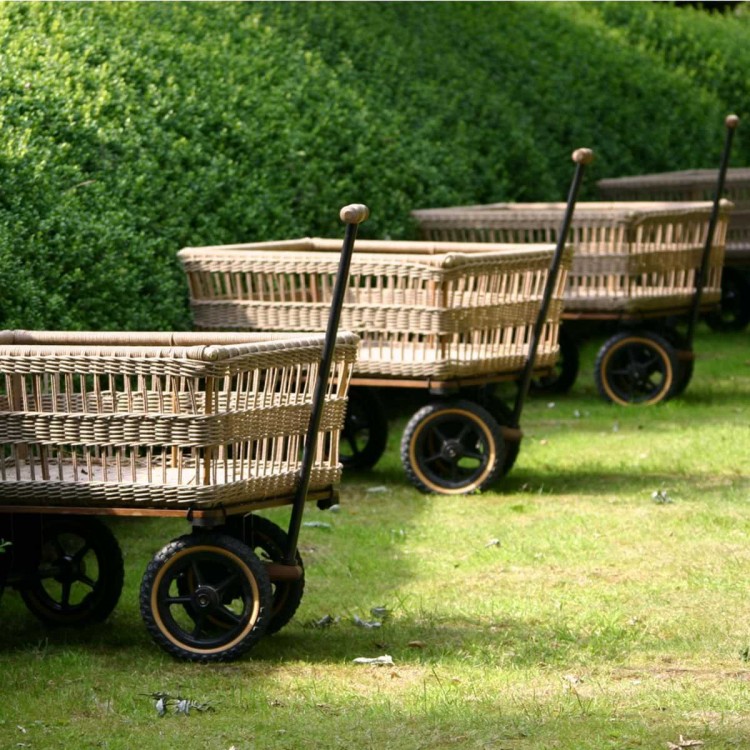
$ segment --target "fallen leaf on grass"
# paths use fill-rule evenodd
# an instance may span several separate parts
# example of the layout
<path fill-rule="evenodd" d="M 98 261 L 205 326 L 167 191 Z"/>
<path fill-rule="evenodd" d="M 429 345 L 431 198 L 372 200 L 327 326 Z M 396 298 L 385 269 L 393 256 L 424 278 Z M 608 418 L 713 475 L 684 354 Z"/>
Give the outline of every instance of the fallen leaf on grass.
<path fill-rule="evenodd" d="M 654 502 L 658 504 L 668 504 L 673 502 L 671 498 L 666 490 L 657 490 L 652 493 L 651 497 Z"/>
<path fill-rule="evenodd" d="M 573 685 L 583 682 L 582 678 L 571 674 L 567 674 L 562 679 L 567 682 Z"/>
<path fill-rule="evenodd" d="M 408 642 L 407 646 L 411 648 L 417 648 L 421 649 L 426 647 L 426 643 L 422 641 L 417 640 L 413 640 L 413 641 Z"/>
<path fill-rule="evenodd" d="M 361 664 L 384 665 L 394 666 L 393 658 L 389 655 L 383 655 L 381 656 L 372 658 L 364 657 L 358 657 L 353 659 L 353 663 Z"/>
<path fill-rule="evenodd" d="M 160 717 L 164 716 L 166 713 L 166 706 L 165 699 L 160 697 L 156 700 L 155 704 L 155 708 L 157 712 Z"/>
<path fill-rule="evenodd" d="M 372 629 L 381 627 L 382 623 L 378 621 L 365 621 L 360 618 L 354 614 L 353 621 L 356 626 L 361 627 L 367 629 Z"/>
<path fill-rule="evenodd" d="M 326 615 L 321 618 L 317 620 L 310 621 L 307 625 L 308 627 L 319 628 L 326 628 L 338 623 L 341 619 L 338 617 L 334 617 L 330 615 Z"/>
<path fill-rule="evenodd" d="M 169 694 L 161 692 L 157 692 L 146 695 L 155 700 L 155 709 L 160 717 L 164 717 L 171 706 L 174 713 L 179 714 L 189 715 L 191 710 L 201 711 L 199 712 L 214 711 L 213 707 L 208 702 L 200 703 L 190 699 L 183 698 L 179 696 L 170 696 Z"/>
<path fill-rule="evenodd" d="M 671 750 L 681 750 L 684 748 L 696 747 L 700 747 L 704 745 L 704 742 L 700 740 L 695 740 L 687 739 L 680 735 L 678 743 L 674 743 L 668 742 L 667 747 Z"/>

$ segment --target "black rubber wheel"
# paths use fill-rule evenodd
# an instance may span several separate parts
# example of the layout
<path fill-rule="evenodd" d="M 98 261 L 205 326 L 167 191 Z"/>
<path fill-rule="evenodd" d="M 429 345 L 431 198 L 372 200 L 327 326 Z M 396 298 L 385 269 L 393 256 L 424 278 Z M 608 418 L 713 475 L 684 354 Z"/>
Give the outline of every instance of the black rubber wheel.
<path fill-rule="evenodd" d="M 750 276 L 736 268 L 724 267 L 722 276 L 720 310 L 706 314 L 705 319 L 710 328 L 718 332 L 734 332 L 743 330 L 750 322 Z"/>
<path fill-rule="evenodd" d="M 579 370 L 579 348 L 577 343 L 567 332 L 565 326 L 561 326 L 559 332 L 559 357 L 553 370 L 549 375 L 533 378 L 530 383 L 529 392 L 536 395 L 549 394 L 563 394 L 569 392 L 577 378 Z"/>
<path fill-rule="evenodd" d="M 651 332 L 624 332 L 611 337 L 600 349 L 595 362 L 595 381 L 600 394 L 605 400 L 622 405 L 636 404 L 645 405 L 656 404 L 670 397 L 674 383 L 678 365 L 674 348 L 665 338 Z"/>
<path fill-rule="evenodd" d="M 266 633 L 271 607 L 271 588 L 265 568 L 253 551 L 240 540 L 226 534 L 204 532 L 178 537 L 157 553 L 149 564 L 141 582 L 140 607 L 143 620 L 154 641 L 165 651 L 178 658 L 190 661 L 209 662 L 228 661 L 237 658 L 250 648 Z"/>
<path fill-rule="evenodd" d="M 227 533 L 241 540 L 253 550 L 260 560 L 277 563 L 283 562 L 287 545 L 288 534 L 276 524 L 261 516 L 250 514 L 250 515 L 229 517 L 224 528 Z M 298 551 L 296 555 L 296 565 L 302 569 L 302 576 L 299 580 L 278 582 L 271 581 L 272 596 L 271 615 L 266 631 L 267 636 L 276 633 L 290 621 L 296 612 L 302 600 L 305 584 L 303 561 Z"/>
<path fill-rule="evenodd" d="M 430 403 L 415 413 L 406 426 L 401 443 L 401 458 L 408 478 L 421 491 L 442 494 L 463 494 L 486 488 L 498 477 L 502 468 L 504 445 L 501 429 L 496 420 L 486 409 L 470 401 L 462 400 L 451 403 Z"/>
<path fill-rule="evenodd" d="M 688 344 L 687 338 L 681 334 L 678 330 L 670 327 L 659 332 L 672 346 L 675 351 L 676 363 L 676 370 L 672 389 L 667 398 L 670 399 L 682 395 L 688 386 L 692 379 L 694 371 L 694 360 L 692 349 Z"/>
<path fill-rule="evenodd" d="M 36 569 L 18 585 L 21 597 L 30 611 L 45 624 L 53 626 L 76 626 L 105 620 L 111 613 L 119 600 L 124 580 L 124 567 L 122 554 L 116 538 L 105 524 L 97 518 L 81 516 L 45 518 L 41 526 L 41 543 Z"/>
<path fill-rule="evenodd" d="M 373 467 L 385 451 L 388 434 L 388 422 L 382 402 L 375 389 L 365 387 L 354 387 L 349 389 L 346 417 L 339 444 L 339 455 L 342 466 L 346 469 L 367 469 Z"/>

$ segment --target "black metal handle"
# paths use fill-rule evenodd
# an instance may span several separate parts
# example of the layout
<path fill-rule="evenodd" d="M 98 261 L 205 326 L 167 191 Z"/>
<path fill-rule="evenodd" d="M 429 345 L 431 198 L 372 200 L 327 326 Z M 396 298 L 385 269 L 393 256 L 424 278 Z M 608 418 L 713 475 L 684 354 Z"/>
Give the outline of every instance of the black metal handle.
<path fill-rule="evenodd" d="M 734 133 L 739 124 L 739 117 L 731 113 L 725 119 L 726 130 L 724 146 L 721 159 L 712 209 L 700 266 L 696 275 L 695 286 L 695 293 L 688 321 L 686 348 L 691 351 L 695 331 L 700 313 L 700 305 L 715 231 L 718 220 L 721 196 L 724 190 L 724 185 Z"/>
<path fill-rule="evenodd" d="M 333 294 L 323 349 L 314 391 L 311 415 L 306 436 L 300 470 L 300 479 L 293 501 L 289 527 L 287 548 L 284 563 L 293 566 L 296 562 L 297 544 L 317 446 L 318 433 L 324 407 L 330 369 L 336 344 L 336 340 L 344 299 L 348 284 L 350 265 L 359 224 L 369 217 L 369 210 L 364 204 L 351 204 L 341 209 L 340 219 L 347 224 Z"/>
<path fill-rule="evenodd" d="M 512 427 L 518 428 L 520 424 L 520 418 L 524 402 L 528 392 L 533 371 L 539 341 L 546 318 L 552 295 L 557 282 L 564 249 L 574 211 L 577 196 L 583 176 L 584 168 L 593 161 L 594 157 L 593 151 L 587 148 L 580 148 L 573 152 L 572 159 L 576 164 L 575 172 L 570 187 L 563 219 L 558 233 L 556 248 L 550 266 L 542 300 L 529 345 L 528 357 L 520 379 L 512 416 Z"/>

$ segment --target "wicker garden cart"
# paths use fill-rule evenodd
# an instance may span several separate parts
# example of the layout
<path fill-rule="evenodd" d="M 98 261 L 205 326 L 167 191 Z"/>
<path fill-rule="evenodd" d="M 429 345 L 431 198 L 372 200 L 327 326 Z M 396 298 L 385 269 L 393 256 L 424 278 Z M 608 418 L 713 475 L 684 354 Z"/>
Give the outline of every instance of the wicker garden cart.
<path fill-rule="evenodd" d="M 188 519 L 193 531 L 166 544 L 151 560 L 141 582 L 140 602 L 142 618 L 156 643 L 176 657 L 194 661 L 219 661 L 237 658 L 265 634 L 282 628 L 297 610 L 304 588 L 304 568 L 296 547 L 304 504 L 315 499 L 322 508 L 334 502 L 341 469 L 337 449 L 345 412 L 347 391 L 359 341 L 354 334 L 337 332 L 343 293 L 357 225 L 368 213 L 361 205 L 341 209 L 347 228 L 326 333 L 90 333 L 0 331 L 0 537 L 12 543 L 0 560 L 0 581 L 18 588 L 27 607 L 45 623 L 71 625 L 106 619 L 118 601 L 123 583 L 123 561 L 117 541 L 101 517 L 175 517 Z M 258 509 L 292 505 L 288 531 L 255 513 Z"/>
<path fill-rule="evenodd" d="M 709 325 L 716 330 L 743 330 L 750 322 L 750 168 L 727 169 L 725 185 L 725 195 L 734 205 L 727 230 L 725 262 L 721 282 L 721 303 L 719 309 L 704 316 Z M 716 188 L 716 171 L 708 169 L 698 169 L 598 180 L 597 188 L 602 200 L 617 201 L 691 201 L 711 199 Z"/>
<path fill-rule="evenodd" d="M 565 277 L 570 261 L 570 248 L 551 245 L 518 245 L 360 240 L 352 264 L 342 323 L 362 338 L 354 374 L 341 450 L 350 449 L 345 464 L 360 468 L 375 465 L 386 446 L 387 424 L 377 393 L 386 388 L 421 389 L 433 399 L 410 418 L 401 441 L 401 457 L 407 476 L 420 490 L 444 494 L 464 494 L 487 486 L 512 466 L 519 448 L 521 399 L 511 409 L 488 393 L 487 385 L 503 380 L 528 380 L 532 369 L 544 373 L 554 366 L 558 353 L 557 338 Z M 195 327 L 201 330 L 321 330 L 320 312 L 329 304 L 334 244 L 326 239 L 306 238 L 286 241 L 183 249 L 178 254 L 188 279 Z M 589 151 L 580 150 L 575 191 Z"/>
<path fill-rule="evenodd" d="M 574 383 L 578 370 L 578 337 L 603 326 L 620 328 L 600 348 L 593 373 L 602 398 L 618 404 L 654 404 L 682 393 L 693 375 L 693 334 L 700 311 L 717 309 L 721 295 L 721 277 L 731 202 L 721 199 L 733 135 L 739 121 L 735 115 L 726 117 L 726 136 L 713 202 L 619 202 L 578 204 L 570 228 L 575 257 L 565 293 L 559 367 L 552 377 L 540 379 L 534 385 L 541 390 L 565 393 Z M 475 242 L 534 242 L 555 240 L 564 206 L 560 204 L 494 204 L 413 211 L 424 239 Z M 687 333 L 680 332 L 674 322 L 680 316 L 687 318 Z"/>
<path fill-rule="evenodd" d="M 622 203 L 578 203 L 571 225 L 571 240 L 575 248 L 573 263 L 565 291 L 559 368 L 552 378 L 539 379 L 535 387 L 563 393 L 571 387 L 578 373 L 578 340 L 590 331 L 593 320 L 600 326 L 613 323 L 620 329 L 603 344 L 596 359 L 595 378 L 602 397 L 617 403 L 655 403 L 673 395 L 686 386 L 692 371 L 692 360 L 677 330 L 670 323 L 673 316 L 687 313 L 695 296 L 695 285 L 712 209 L 711 203 Z M 413 211 L 425 239 L 463 241 L 514 242 L 554 240 L 565 204 L 501 204 Z M 721 207 L 719 226 L 712 245 L 701 305 L 704 309 L 719 302 L 724 233 L 729 207 L 725 201 Z"/>

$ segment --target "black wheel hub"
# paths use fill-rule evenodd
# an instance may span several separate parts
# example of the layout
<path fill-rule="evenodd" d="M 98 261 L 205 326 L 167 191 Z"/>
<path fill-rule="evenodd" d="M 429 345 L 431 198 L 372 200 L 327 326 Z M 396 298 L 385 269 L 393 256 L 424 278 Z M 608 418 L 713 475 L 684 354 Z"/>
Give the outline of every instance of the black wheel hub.
<path fill-rule="evenodd" d="M 447 461 L 454 462 L 460 459 L 464 454 L 464 448 L 460 441 L 455 439 L 448 439 L 443 442 L 440 452 L 441 458 Z"/>
<path fill-rule="evenodd" d="M 197 611 L 212 611 L 219 607 L 221 603 L 219 594 L 213 587 L 209 586 L 201 585 L 192 593 L 191 602 Z"/>
<path fill-rule="evenodd" d="M 85 575 L 85 563 L 82 561 L 76 561 L 72 556 L 66 555 L 57 561 L 57 571 L 54 577 L 56 581 L 62 584 L 69 583 L 79 580 L 82 575 Z"/>
<path fill-rule="evenodd" d="M 628 377 L 639 387 L 645 387 L 648 381 L 650 372 L 644 364 L 633 362 L 628 367 Z"/>

